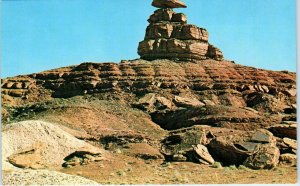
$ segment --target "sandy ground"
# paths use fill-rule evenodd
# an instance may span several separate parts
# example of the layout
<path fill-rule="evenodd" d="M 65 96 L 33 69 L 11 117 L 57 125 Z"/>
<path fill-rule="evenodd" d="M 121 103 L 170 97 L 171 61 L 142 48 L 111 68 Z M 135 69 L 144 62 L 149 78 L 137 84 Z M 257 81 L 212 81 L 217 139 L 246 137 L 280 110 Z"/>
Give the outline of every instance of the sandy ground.
<path fill-rule="evenodd" d="M 287 183 L 292 184 L 297 182 L 297 167 L 278 167 L 271 170 L 252 170 L 244 167 L 238 168 L 234 167 L 214 168 L 210 166 L 187 162 L 177 162 L 164 164 L 162 160 L 148 161 L 143 160 L 123 155 L 124 154 L 115 154 L 109 159 L 104 161 L 91 164 L 84 166 L 78 166 L 59 170 L 62 172 L 75 175 L 79 175 L 90 179 L 102 184 L 285 184 Z"/>
<path fill-rule="evenodd" d="M 4 172 L 3 177 L 3 185 L 93 185 L 98 184 L 95 182 L 79 176 L 70 175 L 54 171 L 42 170 L 20 170 L 22 171 Z"/>

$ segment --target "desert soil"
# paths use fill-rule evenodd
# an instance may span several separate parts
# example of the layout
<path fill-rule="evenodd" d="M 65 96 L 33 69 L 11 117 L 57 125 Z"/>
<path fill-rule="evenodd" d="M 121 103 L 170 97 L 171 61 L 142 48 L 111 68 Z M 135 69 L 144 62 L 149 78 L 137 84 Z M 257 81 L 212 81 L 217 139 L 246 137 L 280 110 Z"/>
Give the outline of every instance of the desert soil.
<path fill-rule="evenodd" d="M 16 171 L 10 172 L 8 171 L 4 172 L 3 177 L 3 185 L 55 185 L 93 185 L 98 184 L 95 182 L 79 176 L 70 175 L 54 171 L 44 170 L 19 170 L 21 171 Z"/>
<path fill-rule="evenodd" d="M 197 164 L 189 162 L 179 162 L 165 163 L 160 160 L 147 161 L 115 153 L 110 159 L 100 162 L 96 162 L 88 165 L 62 169 L 58 170 L 64 173 L 83 176 L 84 177 L 95 181 L 101 184 L 276 184 L 292 184 L 297 182 L 297 167 L 280 167 L 270 170 L 253 170 L 243 167 L 235 168 L 237 167 L 224 167 L 214 168 L 210 166 Z"/>

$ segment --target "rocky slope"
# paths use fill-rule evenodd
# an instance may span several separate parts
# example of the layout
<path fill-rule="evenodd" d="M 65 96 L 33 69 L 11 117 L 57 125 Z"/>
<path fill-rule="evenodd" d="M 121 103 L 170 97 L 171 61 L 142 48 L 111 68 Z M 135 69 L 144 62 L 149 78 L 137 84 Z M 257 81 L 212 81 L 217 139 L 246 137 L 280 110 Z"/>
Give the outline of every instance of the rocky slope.
<path fill-rule="evenodd" d="M 107 180 L 108 173 L 112 168 L 103 168 L 104 164 L 113 168 L 125 167 L 119 163 L 127 160 L 126 167 L 130 163 L 137 171 L 135 177 L 144 177 L 140 171 L 144 170 L 147 175 L 153 173 L 153 166 L 162 169 L 158 164 L 163 162 L 180 162 L 186 165 L 190 162 L 214 167 L 227 166 L 247 167 L 253 169 L 271 169 L 278 166 L 287 167 L 296 166 L 297 160 L 296 85 L 296 73 L 285 71 L 271 71 L 236 64 L 232 61 L 224 60 L 222 52 L 208 43 L 208 33 L 205 29 L 188 24 L 184 14 L 174 12 L 172 8 L 185 7 L 185 4 L 177 0 L 160 1 L 156 0 L 152 4 L 158 8 L 150 18 L 144 41 L 140 43 L 138 51 L 142 59 L 124 60 L 119 63 L 101 63 L 87 62 L 77 65 L 26 75 L 1 79 L 2 121 L 5 125 L 3 133 L 8 133 L 6 128 L 23 127 L 22 123 L 10 124 L 17 121 L 30 120 L 41 120 L 56 124 L 64 131 L 99 148 L 108 154 L 109 160 L 100 164 L 93 162 L 86 167 L 79 164 L 87 157 L 69 152 L 58 158 L 59 166 L 69 167 L 69 169 L 62 168 L 62 172 L 77 174 L 75 170 L 82 170 L 87 177 L 91 176 L 95 180 Z M 47 131 L 47 124 L 35 126 L 36 132 L 28 130 L 21 137 L 11 138 L 7 145 L 13 141 L 34 141 Z M 29 163 L 20 160 L 24 157 L 34 158 L 40 150 L 40 146 L 33 146 L 29 152 L 17 152 L 8 160 L 19 165 Z M 117 175 L 122 176 L 123 172 L 117 171 Z M 65 132 L 60 132 L 54 136 L 59 136 Z M 90 172 L 89 168 L 100 172 Z M 293 168 L 292 175 L 296 173 Z"/>
<path fill-rule="evenodd" d="M 206 125 L 231 129 L 251 131 L 262 128 L 276 131 L 274 135 L 282 138 L 287 137 L 295 139 L 296 135 L 285 134 L 290 130 L 294 131 L 297 126 L 283 123 L 295 121 L 296 117 L 296 102 L 295 73 L 269 71 L 242 66 L 226 61 L 219 61 L 207 60 L 191 63 L 177 63 L 166 60 L 147 61 L 141 60 L 123 62 L 119 64 L 109 63 L 84 63 L 77 66 L 53 70 L 30 75 L 4 79 L 2 86 L 2 97 L 4 109 L 9 110 L 10 105 L 16 105 L 33 104 L 37 102 L 61 98 L 70 98 L 74 96 L 89 96 L 104 100 L 116 100 L 127 107 L 140 109 L 150 115 L 153 121 L 165 129 L 172 130 L 195 125 Z M 11 117 L 9 112 L 4 117 L 4 119 Z M 15 94 L 15 92 L 22 92 L 22 94 Z"/>
<path fill-rule="evenodd" d="M 295 104 L 296 92 L 295 80 L 297 74 L 284 71 L 278 72 L 259 69 L 238 65 L 228 61 L 223 61 L 205 60 L 192 63 L 177 63 L 167 60 L 156 60 L 151 62 L 143 60 L 135 60 L 133 61 L 124 61 L 119 64 L 113 63 L 84 63 L 77 66 L 62 68 L 24 76 L 2 79 L 1 90 L 4 105 L 15 105 L 35 102 L 38 100 L 45 100 L 53 98 L 66 98 L 78 95 L 93 94 L 99 93 L 103 94 L 108 93 L 116 93 L 111 96 L 117 96 L 122 95 L 124 101 L 131 101 L 139 99 L 148 93 L 155 93 L 165 97 L 170 100 L 174 99 L 174 96 L 189 97 L 196 97 L 201 103 L 220 105 L 239 107 L 251 107 L 270 112 L 288 112 L 288 109 L 293 110 L 293 104 Z M 271 106 L 276 103 L 276 107 Z M 171 107 L 176 105 L 170 104 Z"/>

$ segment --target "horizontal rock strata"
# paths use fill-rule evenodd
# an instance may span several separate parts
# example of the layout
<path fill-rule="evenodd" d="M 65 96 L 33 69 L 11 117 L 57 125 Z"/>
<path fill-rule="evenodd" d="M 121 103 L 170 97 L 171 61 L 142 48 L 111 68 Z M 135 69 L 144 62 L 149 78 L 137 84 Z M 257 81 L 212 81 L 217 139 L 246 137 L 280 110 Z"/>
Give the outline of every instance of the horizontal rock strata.
<path fill-rule="evenodd" d="M 196 25 L 187 24 L 187 18 L 185 14 L 175 12 L 169 8 L 165 8 L 156 10 L 153 15 L 151 15 L 148 21 L 150 23 L 146 30 L 146 34 L 144 39 L 139 45 L 138 49 L 138 53 L 142 59 L 150 60 L 159 59 L 170 59 L 182 61 L 192 61 L 210 58 L 218 60 L 222 60 L 223 56 L 222 52 L 218 48 L 208 43 L 208 33 L 206 29 L 197 27 Z"/>
<path fill-rule="evenodd" d="M 277 104 L 274 111 L 280 111 L 284 112 L 285 108 L 290 107 L 294 104 L 296 96 L 288 93 L 295 90 L 295 73 L 290 73 L 270 71 L 252 68 L 239 65 L 225 61 L 218 62 L 212 60 L 208 60 L 196 63 L 174 63 L 170 61 L 162 60 L 151 62 L 140 60 L 125 62 L 119 64 L 113 63 L 84 63 L 73 67 L 57 69 L 50 71 L 12 78 L 2 79 L 2 100 L 4 105 L 30 103 L 38 100 L 42 101 L 54 97 L 61 97 L 65 98 L 79 95 L 112 92 L 129 92 L 134 94 L 141 98 L 148 93 L 156 93 L 167 98 L 172 101 L 174 99 L 172 91 L 176 91 L 183 99 L 185 94 L 194 95 L 195 98 L 203 103 L 229 106 L 244 107 L 248 106 L 260 110 L 260 103 L 270 103 L 271 108 L 273 102 Z"/>

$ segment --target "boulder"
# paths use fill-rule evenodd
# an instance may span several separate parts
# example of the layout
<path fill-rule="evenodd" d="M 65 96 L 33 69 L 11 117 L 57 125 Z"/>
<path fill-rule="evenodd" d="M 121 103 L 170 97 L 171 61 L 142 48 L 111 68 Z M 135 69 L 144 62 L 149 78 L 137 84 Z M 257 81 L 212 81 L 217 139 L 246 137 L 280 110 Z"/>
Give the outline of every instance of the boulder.
<path fill-rule="evenodd" d="M 157 96 L 153 93 L 148 93 L 150 94 L 147 94 L 141 98 L 139 99 L 138 104 L 144 106 L 153 106 L 153 105 L 155 102 L 155 96 Z"/>
<path fill-rule="evenodd" d="M 285 140 L 281 139 L 283 138 L 276 137 L 276 145 L 279 149 L 281 154 L 287 154 L 285 153 L 291 154 L 289 153 L 293 154 L 297 154 L 297 149 L 294 148 L 297 148 L 297 144 L 296 140 L 288 139 L 290 138 L 285 138 Z"/>
<path fill-rule="evenodd" d="M 168 109 L 172 108 L 172 101 L 164 97 L 159 97 L 161 96 L 157 97 L 156 96 L 156 101 L 155 106 L 159 109 Z"/>
<path fill-rule="evenodd" d="M 251 155 L 255 152 L 259 145 L 259 143 L 249 142 L 251 138 L 252 137 L 245 133 L 244 134 L 221 136 L 211 140 L 208 147 L 209 147 L 212 157 L 217 161 L 221 162 L 225 165 L 240 165 Z"/>
<path fill-rule="evenodd" d="M 287 138 L 283 138 L 283 140 L 284 144 L 291 148 L 295 150 L 297 150 L 297 141 L 292 139 Z"/>
<path fill-rule="evenodd" d="M 185 25 L 182 25 L 174 27 L 174 32 L 173 30 L 172 37 L 173 37 L 177 39 L 184 40 L 200 40 L 198 41 L 208 42 L 208 31 L 207 33 L 206 29 L 197 27 L 198 26 L 187 24 L 183 24 Z"/>
<path fill-rule="evenodd" d="M 195 158 L 194 149 L 200 144 L 207 144 L 207 140 L 205 130 L 198 128 L 199 129 L 195 129 L 197 128 L 189 130 L 185 131 L 185 130 L 172 131 L 169 136 L 162 140 L 161 153 L 164 154 L 167 160 L 176 161 L 198 161 L 199 163 L 199 154 L 196 159 Z M 200 151 L 200 148 L 198 153 L 204 157 L 204 153 Z M 205 156 L 208 162 L 211 161 L 208 157 L 209 156 Z M 199 148 L 201 147 L 203 146 L 199 146 Z"/>
<path fill-rule="evenodd" d="M 203 161 L 209 164 L 214 164 L 215 161 L 214 160 L 208 151 L 207 147 L 203 145 L 199 144 L 197 146 L 193 146 L 193 148 L 195 152 L 196 156 L 198 156 L 200 162 L 204 162 Z"/>
<path fill-rule="evenodd" d="M 139 101 L 133 104 L 136 107 L 140 108 L 144 110 L 151 111 L 160 110 L 164 109 L 168 109 L 172 108 L 172 101 L 164 97 L 160 96 L 157 95 L 153 93 L 150 93 L 143 96 L 143 97 L 139 99 Z"/>
<path fill-rule="evenodd" d="M 176 13 L 174 14 L 173 15 L 171 21 L 174 22 L 183 23 L 187 23 L 187 16 L 185 14 L 181 13 Z"/>
<path fill-rule="evenodd" d="M 275 135 L 273 136 L 275 136 L 283 138 L 285 137 L 293 139 L 297 139 L 297 126 L 296 122 L 295 124 L 286 124 L 282 123 L 284 124 L 278 124 L 270 127 L 267 129 Z"/>
<path fill-rule="evenodd" d="M 151 39 L 155 39 L 162 38 L 168 39 L 170 38 L 173 31 L 174 27 L 172 24 L 162 23 L 155 23 L 150 25 L 149 25 L 146 32 L 145 40 Z"/>
<path fill-rule="evenodd" d="M 153 6 L 159 8 L 185 8 L 188 7 L 184 4 L 186 3 L 184 3 L 179 0 L 153 0 L 152 5 Z"/>
<path fill-rule="evenodd" d="M 172 158 L 173 161 L 182 162 L 187 161 L 187 157 L 182 154 L 174 154 Z"/>
<path fill-rule="evenodd" d="M 150 17 L 148 20 L 149 23 L 154 23 L 165 22 L 169 22 L 174 21 L 173 17 L 176 17 L 175 20 L 176 18 L 178 19 L 178 16 L 172 9 L 168 8 L 164 9 L 159 9 L 154 12 Z M 177 20 L 176 22 L 181 22 Z"/>
<path fill-rule="evenodd" d="M 218 48 L 212 45 L 209 45 L 208 47 L 207 56 L 210 58 L 220 61 L 224 59 L 224 57 L 222 51 Z"/>
<path fill-rule="evenodd" d="M 295 88 L 291 88 L 293 89 L 286 89 L 282 92 L 284 93 L 291 97 L 295 97 L 297 94 L 297 89 Z"/>
<path fill-rule="evenodd" d="M 42 144 L 39 144 L 32 148 L 26 149 L 25 150 L 21 152 L 17 152 L 10 156 L 8 158 L 9 163 L 19 168 L 23 168 L 38 169 L 47 168 L 42 164 L 41 163 L 42 158 L 42 153 L 41 148 Z"/>
<path fill-rule="evenodd" d="M 281 165 L 290 166 L 297 166 L 297 155 L 288 153 L 280 155 L 279 160 Z"/>
<path fill-rule="evenodd" d="M 260 145 L 258 149 L 257 148 L 257 152 L 252 155 L 248 157 L 244 163 L 245 166 L 254 169 L 269 169 L 273 168 L 277 166 L 279 162 L 280 151 L 279 150 L 276 146 L 272 145 L 264 144 L 265 145 Z"/>
<path fill-rule="evenodd" d="M 249 168 L 258 169 L 262 169 L 271 168 L 275 167 L 278 163 L 280 153 L 278 148 L 276 146 L 276 141 L 272 134 L 265 130 L 261 129 L 256 131 L 242 134 L 223 136 L 218 137 L 212 140 L 209 144 L 209 148 L 212 155 L 215 160 L 220 161 L 225 165 L 239 165 L 243 164 Z"/>
<path fill-rule="evenodd" d="M 213 101 L 209 100 L 203 100 L 202 102 L 207 106 L 212 106 L 216 105 Z"/>
<path fill-rule="evenodd" d="M 261 129 L 257 130 L 251 137 L 251 141 L 253 142 L 264 143 L 274 143 L 275 138 L 274 138 L 272 133 L 268 131 L 263 129 Z"/>
<path fill-rule="evenodd" d="M 71 154 L 64 158 L 65 162 L 61 165 L 64 167 L 68 167 L 80 165 L 85 165 L 95 161 L 100 161 L 104 159 L 101 155 L 101 153 L 99 150 L 95 149 L 90 149 L 84 148 L 86 149 L 80 149 Z"/>
<path fill-rule="evenodd" d="M 194 98 L 186 98 L 178 96 L 175 96 L 174 101 L 176 105 L 176 106 L 181 107 L 195 107 L 204 106 L 205 104 Z"/>

